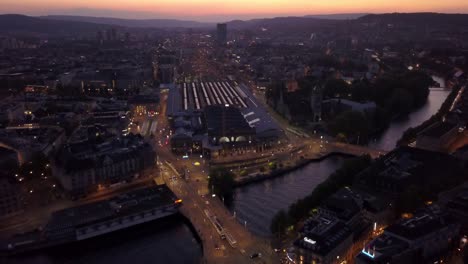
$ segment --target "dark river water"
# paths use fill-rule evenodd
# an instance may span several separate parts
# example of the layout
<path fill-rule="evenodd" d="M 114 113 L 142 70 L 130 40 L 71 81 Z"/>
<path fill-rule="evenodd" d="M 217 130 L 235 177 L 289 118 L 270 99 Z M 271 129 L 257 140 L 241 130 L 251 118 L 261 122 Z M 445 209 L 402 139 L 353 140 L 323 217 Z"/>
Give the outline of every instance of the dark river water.
<path fill-rule="evenodd" d="M 236 212 L 236 216 L 240 222 L 244 224 L 247 220 L 247 228 L 255 234 L 266 237 L 270 235 L 270 223 L 273 217 L 279 210 L 288 208 L 293 202 L 310 194 L 317 185 L 322 182 L 341 165 L 344 160 L 344 157 L 334 156 L 319 162 L 311 163 L 300 169 L 294 171 L 282 176 L 266 181 L 250 185 L 237 189 L 235 193 L 235 200 L 231 209 L 232 213 Z"/>
<path fill-rule="evenodd" d="M 91 240 L 83 243 L 51 250 L 45 253 L 12 259 L 0 259 L 0 263 L 17 264 L 63 264 L 127 264 L 139 264 L 154 263 L 158 264 L 199 263 L 201 259 L 202 249 L 188 225 L 181 217 L 175 216 L 119 233 Z M 300 169 L 274 179 L 236 189 L 234 201 L 230 209 L 243 224 L 247 221 L 247 228 L 256 234 L 265 237 L 270 236 L 269 226 L 272 218 L 279 210 L 288 208 L 290 204 L 307 195 L 319 184 L 338 168 L 344 161 L 343 157 L 334 156 L 320 162 L 311 163 Z M 407 128 L 416 126 L 435 114 L 449 93 L 447 90 L 433 89 L 430 93 L 427 104 L 411 114 L 407 119 L 394 121 L 386 131 L 376 140 L 368 145 L 377 149 L 390 150 L 395 147 L 396 142 Z M 443 80 L 436 79 L 443 85 Z"/>
<path fill-rule="evenodd" d="M 435 89 L 431 89 L 427 102 L 424 106 L 411 113 L 407 118 L 401 120 L 397 120 L 393 121 L 387 130 L 378 138 L 374 141 L 369 143 L 369 146 L 381 150 L 391 150 L 395 147 L 397 142 L 408 128 L 417 126 L 422 123 L 436 113 L 451 91 L 438 88 L 433 88 Z M 441 87 L 445 87 L 445 83 L 443 79 L 435 77 L 432 78 L 439 83 Z"/>
<path fill-rule="evenodd" d="M 31 254 L 27 256 L 19 257 L 12 259 L 0 259 L 0 263 L 17 264 L 180 264 L 199 264 L 202 256 L 202 248 L 184 219 L 180 216 L 176 215 L 112 234 L 78 243 L 51 249 L 40 254 Z"/>

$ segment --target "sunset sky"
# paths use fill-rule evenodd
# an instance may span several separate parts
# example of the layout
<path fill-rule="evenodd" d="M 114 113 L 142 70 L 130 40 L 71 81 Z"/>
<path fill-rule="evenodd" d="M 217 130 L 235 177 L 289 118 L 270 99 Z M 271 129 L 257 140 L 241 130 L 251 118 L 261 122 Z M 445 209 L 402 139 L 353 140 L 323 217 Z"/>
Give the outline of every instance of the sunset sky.
<path fill-rule="evenodd" d="M 19 13 L 31 15 L 66 14 L 131 18 L 165 18 L 192 19 L 210 21 L 239 18 L 243 19 L 248 18 L 293 15 L 351 13 L 415 12 L 429 11 L 434 12 L 459 13 L 468 13 L 468 0 L 0 0 L 0 13 Z"/>

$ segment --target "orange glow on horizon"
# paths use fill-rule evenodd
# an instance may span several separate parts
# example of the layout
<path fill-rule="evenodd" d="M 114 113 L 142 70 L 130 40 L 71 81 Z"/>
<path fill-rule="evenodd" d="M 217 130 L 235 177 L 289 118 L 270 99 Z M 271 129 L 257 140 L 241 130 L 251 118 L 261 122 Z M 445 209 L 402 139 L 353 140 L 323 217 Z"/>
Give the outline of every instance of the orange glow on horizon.
<path fill-rule="evenodd" d="M 0 0 L 3 2 L 0 13 L 56 13 L 60 11 L 77 9 L 102 10 L 109 10 L 119 12 L 141 12 L 159 15 L 179 17 L 187 16 L 191 17 L 200 16 L 225 15 L 298 15 L 315 14 L 354 13 L 415 12 L 435 12 L 468 13 L 468 0 L 415 0 L 411 1 L 405 0 L 295 0 L 221 0 L 102 0 L 98 1 L 84 0 L 70 0 L 66 1 L 52 0 L 21 0 L 19 5 L 17 0 Z"/>

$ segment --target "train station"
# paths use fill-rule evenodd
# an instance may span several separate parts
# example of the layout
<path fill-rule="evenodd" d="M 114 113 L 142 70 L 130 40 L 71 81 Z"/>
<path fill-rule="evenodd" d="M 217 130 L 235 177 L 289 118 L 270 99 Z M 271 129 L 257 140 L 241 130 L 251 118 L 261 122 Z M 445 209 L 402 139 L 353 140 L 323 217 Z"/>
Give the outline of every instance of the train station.
<path fill-rule="evenodd" d="M 280 138 L 281 130 L 264 107 L 260 104 L 246 86 L 229 80 L 230 81 L 219 81 L 183 83 L 169 91 L 167 114 L 174 132 L 171 138 L 171 146 L 173 151 L 177 153 L 199 153 L 212 156 L 234 151 L 243 151 L 251 149 L 262 149 L 271 147 Z"/>

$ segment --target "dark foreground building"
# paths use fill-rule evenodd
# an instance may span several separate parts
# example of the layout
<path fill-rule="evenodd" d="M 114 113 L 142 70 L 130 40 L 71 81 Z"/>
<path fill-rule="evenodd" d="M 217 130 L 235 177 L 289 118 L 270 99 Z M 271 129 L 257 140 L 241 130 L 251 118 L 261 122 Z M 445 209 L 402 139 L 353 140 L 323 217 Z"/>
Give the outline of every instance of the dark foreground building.
<path fill-rule="evenodd" d="M 362 264 L 379 263 L 383 264 L 390 263 L 434 263 L 447 253 L 456 242 L 459 235 L 460 225 L 444 212 L 437 206 L 432 206 L 415 213 L 413 217 L 407 219 L 403 219 L 385 229 L 384 233 L 367 244 L 356 258 L 356 264 Z"/>
<path fill-rule="evenodd" d="M 182 200 L 178 199 L 172 191 L 165 185 L 155 185 L 155 186 L 139 189 L 120 194 L 111 198 L 70 208 L 65 209 L 54 212 L 43 230 L 37 230 L 12 237 L 8 244 L 6 250 L 14 253 L 50 247 L 54 246 L 88 239 L 148 222 L 177 213 Z"/>

